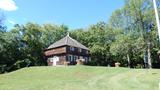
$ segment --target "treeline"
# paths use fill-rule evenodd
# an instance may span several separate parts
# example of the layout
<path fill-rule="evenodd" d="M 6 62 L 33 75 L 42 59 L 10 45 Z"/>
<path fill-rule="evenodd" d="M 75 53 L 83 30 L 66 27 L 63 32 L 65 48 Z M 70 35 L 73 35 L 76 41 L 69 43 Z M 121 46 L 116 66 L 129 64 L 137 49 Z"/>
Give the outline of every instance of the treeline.
<path fill-rule="evenodd" d="M 160 47 L 158 39 L 158 34 L 156 25 L 155 21 L 154 12 L 153 6 L 151 0 L 125 0 L 125 4 L 122 8 L 115 11 L 110 18 L 108 22 L 98 22 L 97 24 L 89 26 L 88 28 L 84 29 L 69 30 L 68 26 L 63 25 L 45 24 L 41 25 L 34 23 L 29 23 L 22 25 L 16 24 L 12 30 L 6 31 L 5 25 L 0 22 L 0 62 L 1 72 L 10 71 L 29 66 L 37 66 L 46 65 L 46 61 L 44 58 L 43 50 L 56 41 L 64 37 L 70 31 L 70 36 L 77 40 L 88 47 L 89 47 L 91 56 L 91 61 L 88 65 L 105 66 L 113 66 L 115 62 L 120 62 L 121 66 L 130 67 L 140 67 L 147 68 L 153 67 L 150 65 L 157 66 L 154 64 L 159 63 L 158 53 Z M 159 4 L 160 1 L 158 0 L 158 8 L 160 7 Z"/>
<path fill-rule="evenodd" d="M 39 25 L 35 23 L 28 23 L 24 25 L 15 25 L 15 26 L 12 30 L 7 32 L 3 30 L 3 31 L 0 32 L 0 61 L 1 67 L 5 67 L 1 69 L 4 69 L 8 71 L 24 67 L 29 66 L 27 65 L 33 66 L 46 65 L 46 60 L 45 62 L 44 57 L 43 50 L 49 46 L 49 45 L 65 36 L 68 31 L 68 29 L 67 27 L 63 25 L 57 26 L 58 25 L 49 24 Z"/>

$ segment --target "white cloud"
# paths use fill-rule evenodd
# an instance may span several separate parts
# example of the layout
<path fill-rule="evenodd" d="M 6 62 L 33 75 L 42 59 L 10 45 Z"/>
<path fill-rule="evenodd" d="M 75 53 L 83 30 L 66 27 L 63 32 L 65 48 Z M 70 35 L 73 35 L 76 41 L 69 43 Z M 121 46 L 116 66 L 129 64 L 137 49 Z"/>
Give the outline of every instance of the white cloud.
<path fill-rule="evenodd" d="M 16 24 L 14 21 L 10 20 L 8 20 L 9 23 L 14 25 L 15 24 Z"/>
<path fill-rule="evenodd" d="M 0 9 L 7 11 L 13 11 L 18 9 L 18 8 L 13 0 L 0 0 Z"/>

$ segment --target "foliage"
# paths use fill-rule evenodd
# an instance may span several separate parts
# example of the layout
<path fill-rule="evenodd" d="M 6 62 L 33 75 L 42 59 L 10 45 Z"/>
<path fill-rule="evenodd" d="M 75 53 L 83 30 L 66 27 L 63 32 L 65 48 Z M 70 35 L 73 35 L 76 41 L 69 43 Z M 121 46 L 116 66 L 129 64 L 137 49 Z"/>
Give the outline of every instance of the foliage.
<path fill-rule="evenodd" d="M 144 62 L 150 63 L 154 62 L 153 59 L 154 58 L 149 56 L 152 55 L 152 48 L 157 48 L 157 51 L 159 48 L 158 43 L 157 32 L 154 15 L 154 11 L 152 2 L 149 0 L 137 0 L 139 1 L 131 0 L 127 0 L 125 1 L 125 5 L 123 8 L 116 10 L 113 14 L 110 19 L 109 25 L 114 28 L 122 28 L 120 29 L 124 30 L 124 35 L 131 33 L 139 33 L 138 36 L 135 40 L 134 40 L 134 36 L 136 36 L 138 35 L 134 35 L 130 38 L 132 38 L 133 40 L 130 41 L 132 41 L 136 44 L 137 44 L 135 48 L 132 48 L 137 51 L 137 52 L 131 53 L 133 60 L 132 60 L 134 63 L 137 62 L 141 63 L 143 65 Z M 119 46 L 120 44 L 117 45 L 120 49 L 122 45 L 120 46 Z M 134 46 L 135 45 L 131 42 L 130 44 Z M 136 48 L 140 48 L 142 49 L 138 49 L 138 51 L 136 49 Z M 127 52 L 126 52 L 125 54 L 131 54 Z M 150 62 L 148 61 L 152 59 L 152 62 Z M 156 56 L 158 55 L 155 53 L 153 53 L 157 55 L 153 55 Z M 124 44 L 127 44 L 128 40 L 127 42 Z M 158 3 L 160 2 L 158 1 L 157 1 Z M 128 48 L 124 49 L 127 50 L 127 49 Z M 147 59 L 145 58 L 146 56 L 147 58 Z M 138 53 L 137 55 L 135 54 Z M 147 66 L 150 67 L 152 66 Z M 123 38 L 122 40 L 124 40 Z M 144 67 L 146 67 L 145 65 Z M 159 5 L 158 6 L 159 8 Z M 156 59 L 157 61 L 157 58 Z"/>
<path fill-rule="evenodd" d="M 5 68 L 6 71 L 12 71 L 12 70 L 28 66 L 46 65 L 46 61 L 44 57 L 43 51 L 52 43 L 53 43 L 61 38 L 65 36 L 68 29 L 67 27 L 63 25 L 59 26 L 51 24 L 40 25 L 35 23 L 28 23 L 24 25 L 20 25 L 16 24 L 14 28 L 10 31 L 2 33 L 1 37 L 3 37 L 0 39 L 2 43 L 1 42 L 0 49 L 1 47 L 0 52 L 1 56 L 0 57 L 0 63 L 3 67 L 4 64 L 6 66 L 1 68 Z"/>

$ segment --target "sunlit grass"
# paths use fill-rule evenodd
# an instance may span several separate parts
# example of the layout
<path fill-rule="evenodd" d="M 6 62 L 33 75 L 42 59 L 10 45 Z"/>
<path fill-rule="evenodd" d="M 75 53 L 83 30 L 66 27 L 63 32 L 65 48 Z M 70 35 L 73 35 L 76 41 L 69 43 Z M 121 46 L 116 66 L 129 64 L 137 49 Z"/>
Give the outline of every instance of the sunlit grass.
<path fill-rule="evenodd" d="M 149 70 L 143 69 L 137 69 L 117 68 L 98 67 L 80 66 L 71 66 L 67 67 L 34 67 L 26 68 L 16 71 L 6 74 L 0 75 L 0 90 L 158 90 L 158 86 L 160 81 L 160 70 L 156 69 Z"/>

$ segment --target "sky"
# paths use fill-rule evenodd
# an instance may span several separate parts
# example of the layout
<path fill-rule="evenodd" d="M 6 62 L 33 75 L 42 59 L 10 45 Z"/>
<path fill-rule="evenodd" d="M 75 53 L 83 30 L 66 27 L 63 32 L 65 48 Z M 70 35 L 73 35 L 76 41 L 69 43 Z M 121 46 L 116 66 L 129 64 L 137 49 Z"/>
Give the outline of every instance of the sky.
<path fill-rule="evenodd" d="M 90 25 L 95 24 L 100 21 L 104 21 L 107 22 L 109 18 L 116 9 L 123 7 L 124 3 L 124 0 L 0 0 L 0 11 L 4 14 L 6 18 L 5 23 L 9 29 L 13 28 L 14 24 L 24 24 L 28 22 L 34 22 L 39 24 L 48 23 L 52 23 L 60 25 L 61 24 L 67 25 L 70 29 L 85 28 L 86 28 Z"/>

